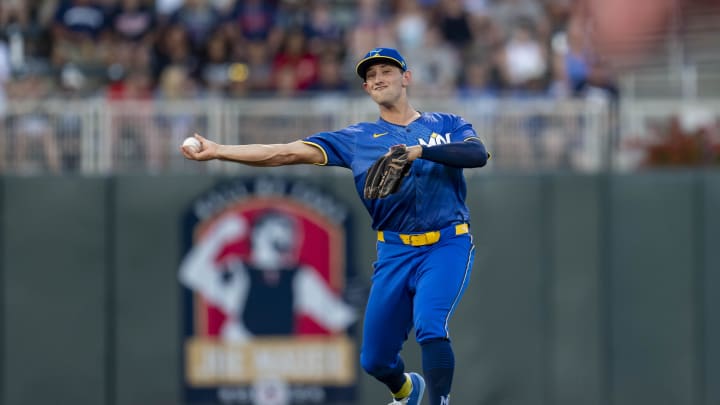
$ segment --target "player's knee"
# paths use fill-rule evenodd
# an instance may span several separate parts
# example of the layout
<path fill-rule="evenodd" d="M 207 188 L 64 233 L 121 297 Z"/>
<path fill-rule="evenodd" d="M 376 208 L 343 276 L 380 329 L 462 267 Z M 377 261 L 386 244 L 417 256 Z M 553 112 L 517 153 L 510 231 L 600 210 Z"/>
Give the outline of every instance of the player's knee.
<path fill-rule="evenodd" d="M 444 326 L 444 322 L 439 322 L 421 321 L 416 323 L 415 327 L 416 329 L 416 341 L 420 344 L 431 341 L 438 340 L 446 340 L 448 337 L 448 333 Z"/>
<path fill-rule="evenodd" d="M 377 356 L 370 353 L 366 351 L 363 351 L 360 356 L 360 360 L 361 366 L 365 372 L 373 376 L 382 376 L 389 373 L 393 370 L 386 361 L 384 361 Z"/>

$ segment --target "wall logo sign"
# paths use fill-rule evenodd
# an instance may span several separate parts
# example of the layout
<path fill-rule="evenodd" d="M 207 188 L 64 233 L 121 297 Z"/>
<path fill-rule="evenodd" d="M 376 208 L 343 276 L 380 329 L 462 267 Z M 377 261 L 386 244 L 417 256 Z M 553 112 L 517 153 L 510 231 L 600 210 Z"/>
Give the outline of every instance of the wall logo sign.
<path fill-rule="evenodd" d="M 352 335 L 359 311 L 344 300 L 348 280 L 352 275 L 347 264 L 348 210 L 331 196 L 305 183 L 276 178 L 239 179 L 220 184 L 197 198 L 186 215 L 183 236 L 183 254 L 179 270 L 179 279 L 182 286 L 185 318 L 183 330 L 183 377 L 186 404 L 245 404 L 260 405 L 327 404 L 350 402 L 354 399 L 357 379 L 356 347 Z"/>

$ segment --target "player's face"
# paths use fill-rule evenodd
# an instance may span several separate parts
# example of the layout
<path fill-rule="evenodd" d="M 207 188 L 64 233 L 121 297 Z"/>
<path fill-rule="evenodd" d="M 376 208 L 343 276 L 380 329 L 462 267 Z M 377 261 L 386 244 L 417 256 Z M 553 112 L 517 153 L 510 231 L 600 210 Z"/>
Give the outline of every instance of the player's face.
<path fill-rule="evenodd" d="M 397 66 L 390 64 L 376 64 L 369 67 L 366 72 L 366 79 L 363 85 L 366 91 L 377 104 L 384 105 L 388 105 L 393 104 L 398 101 L 403 94 L 403 90 L 408 86 L 410 76 L 410 72 L 404 72 Z"/>

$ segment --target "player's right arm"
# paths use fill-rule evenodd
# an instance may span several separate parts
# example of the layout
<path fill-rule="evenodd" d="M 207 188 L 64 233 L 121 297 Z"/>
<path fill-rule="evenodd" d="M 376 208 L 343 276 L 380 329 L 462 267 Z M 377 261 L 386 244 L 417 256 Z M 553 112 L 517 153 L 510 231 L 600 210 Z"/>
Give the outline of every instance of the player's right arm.
<path fill-rule="evenodd" d="M 301 141 L 297 141 L 284 144 L 264 144 L 230 145 L 218 144 L 195 133 L 194 137 L 201 143 L 200 151 L 194 151 L 187 147 L 181 147 L 181 151 L 186 158 L 193 160 L 203 161 L 216 159 L 235 162 L 253 166 L 267 167 L 297 164 L 326 164 L 326 158 L 321 149 Z"/>

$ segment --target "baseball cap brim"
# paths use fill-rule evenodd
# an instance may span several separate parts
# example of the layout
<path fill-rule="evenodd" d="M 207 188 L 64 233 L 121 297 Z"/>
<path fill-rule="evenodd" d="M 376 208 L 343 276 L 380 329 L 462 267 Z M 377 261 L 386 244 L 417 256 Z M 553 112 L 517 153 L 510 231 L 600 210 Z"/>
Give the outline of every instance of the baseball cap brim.
<path fill-rule="evenodd" d="M 403 71 L 407 70 L 403 67 L 403 63 L 399 60 L 390 56 L 378 55 L 373 56 L 367 57 L 358 62 L 356 66 L 356 72 L 361 79 L 365 80 L 365 75 L 368 68 L 372 65 L 380 63 L 390 63 L 396 65 Z"/>

